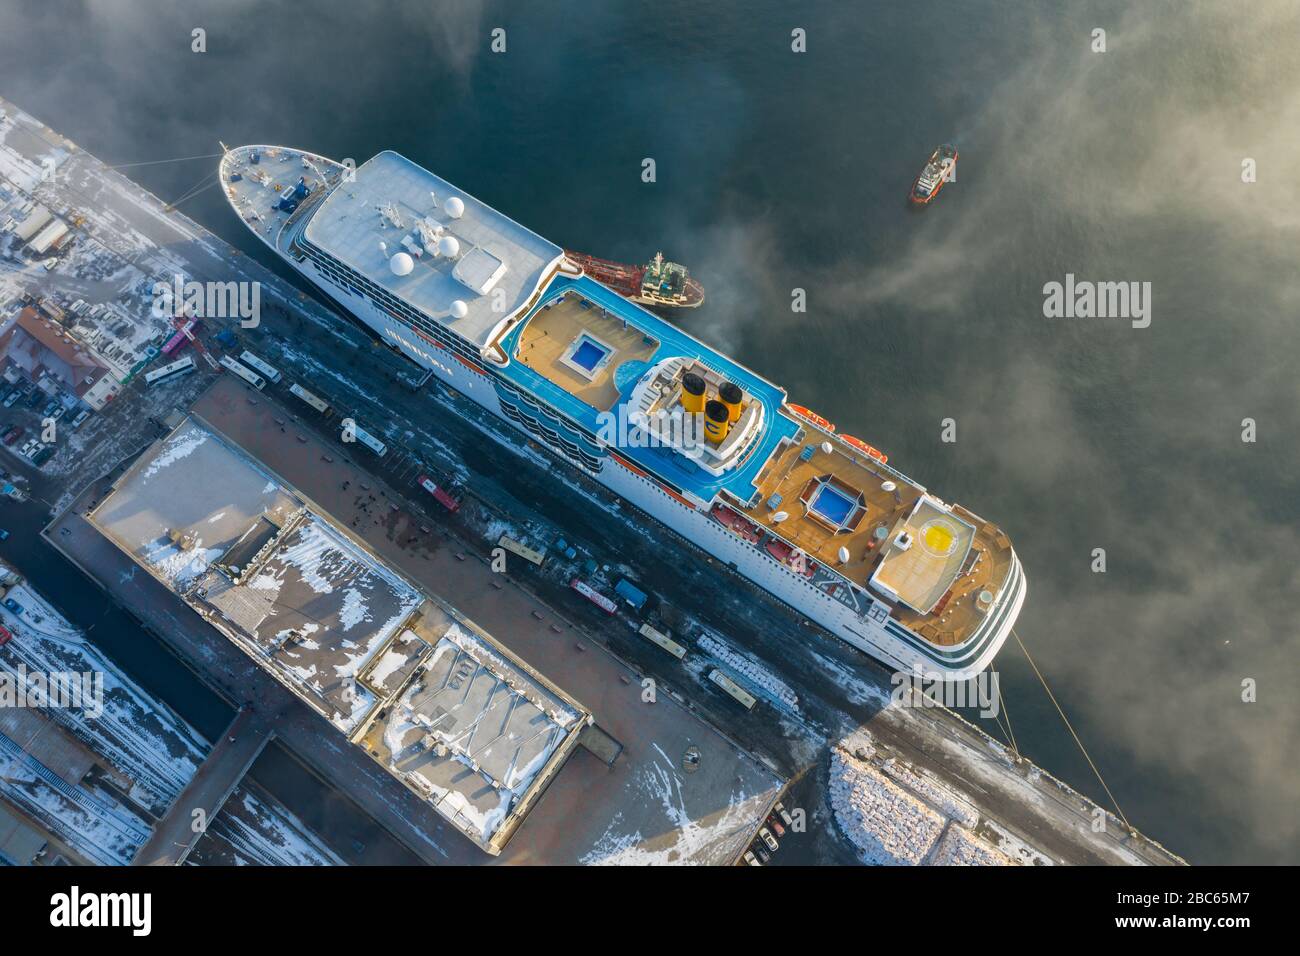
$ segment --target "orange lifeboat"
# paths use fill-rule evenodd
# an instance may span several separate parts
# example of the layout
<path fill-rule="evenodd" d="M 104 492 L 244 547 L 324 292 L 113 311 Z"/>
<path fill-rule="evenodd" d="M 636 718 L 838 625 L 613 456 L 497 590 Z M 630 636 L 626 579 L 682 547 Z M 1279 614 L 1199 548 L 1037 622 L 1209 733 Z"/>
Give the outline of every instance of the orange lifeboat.
<path fill-rule="evenodd" d="M 829 432 L 835 432 L 835 425 L 805 407 L 794 404 L 788 404 L 787 406 L 792 412 L 813 424 Z"/>
<path fill-rule="evenodd" d="M 839 437 L 848 444 L 864 452 L 873 458 L 883 463 L 887 463 L 888 457 L 881 451 L 861 440 L 853 436 L 846 434 L 841 434 Z"/>

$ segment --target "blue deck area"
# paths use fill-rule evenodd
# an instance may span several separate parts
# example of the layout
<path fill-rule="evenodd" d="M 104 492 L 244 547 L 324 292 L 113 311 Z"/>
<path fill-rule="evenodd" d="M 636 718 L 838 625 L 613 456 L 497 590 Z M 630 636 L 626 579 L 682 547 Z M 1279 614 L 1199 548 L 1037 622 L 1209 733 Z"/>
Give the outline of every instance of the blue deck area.
<path fill-rule="evenodd" d="M 620 395 L 615 412 L 624 405 L 634 384 L 649 367 L 675 355 L 698 359 L 736 383 L 765 407 L 763 431 L 740 466 L 720 477 L 711 475 L 677 452 L 662 448 L 618 448 L 620 453 L 640 467 L 706 501 L 723 488 L 744 501 L 753 497 L 757 475 L 782 439 L 792 439 L 801 426 L 779 412 L 786 392 L 657 316 L 641 308 L 584 275 L 581 279 L 556 278 L 527 317 L 508 333 L 501 345 L 512 358 L 525 325 L 547 304 L 565 293 L 574 293 L 603 308 L 660 343 L 648 362 L 637 362 L 632 374 L 619 374 L 624 369 L 616 369 L 614 381 Z M 501 372 L 512 385 L 542 401 L 594 435 L 599 427 L 597 410 L 520 362 L 513 361 Z"/>

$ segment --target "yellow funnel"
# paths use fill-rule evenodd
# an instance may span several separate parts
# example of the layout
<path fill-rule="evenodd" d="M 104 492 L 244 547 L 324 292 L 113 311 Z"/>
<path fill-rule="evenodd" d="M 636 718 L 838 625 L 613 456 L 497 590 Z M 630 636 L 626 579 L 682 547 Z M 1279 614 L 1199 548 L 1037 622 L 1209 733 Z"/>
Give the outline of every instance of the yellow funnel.
<path fill-rule="evenodd" d="M 733 383 L 727 381 L 719 388 L 719 398 L 728 410 L 728 421 L 733 424 L 738 420 L 741 414 L 743 393 L 741 389 Z"/>
<path fill-rule="evenodd" d="M 705 413 L 705 436 L 709 442 L 716 445 L 722 442 L 729 432 L 730 424 L 727 405 L 719 401 L 709 401 L 706 406 Z"/>
<path fill-rule="evenodd" d="M 704 381 L 698 374 L 687 372 L 682 379 L 682 406 L 687 413 L 698 414 L 704 412 L 706 399 L 706 386 Z"/>

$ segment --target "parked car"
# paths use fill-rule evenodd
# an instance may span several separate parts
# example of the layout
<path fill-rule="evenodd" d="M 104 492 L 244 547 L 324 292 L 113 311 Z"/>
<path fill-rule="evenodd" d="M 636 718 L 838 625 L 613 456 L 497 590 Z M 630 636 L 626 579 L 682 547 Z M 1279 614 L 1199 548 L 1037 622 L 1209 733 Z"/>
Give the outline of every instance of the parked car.
<path fill-rule="evenodd" d="M 7 598 L 3 601 L 5 609 L 6 608 L 16 615 L 20 615 L 23 611 L 23 607 L 12 598 Z"/>
<path fill-rule="evenodd" d="M 4 529 L 0 529 L 0 541 L 7 540 L 10 534 L 8 530 Z"/>
<path fill-rule="evenodd" d="M 759 832 L 759 836 L 770 851 L 775 852 L 779 849 L 779 843 L 775 837 L 767 827 L 762 827 Z"/>
<path fill-rule="evenodd" d="M 18 388 L 9 392 L 5 398 L 3 404 L 7 408 L 12 407 L 18 400 L 22 393 Z"/>
<path fill-rule="evenodd" d="M 771 855 L 760 841 L 755 840 L 750 849 L 753 853 L 757 855 L 758 859 L 764 864 L 770 861 Z"/>
<path fill-rule="evenodd" d="M 76 415 L 71 424 L 74 429 L 79 428 L 89 417 L 91 413 L 89 409 L 83 409 Z"/>
<path fill-rule="evenodd" d="M 782 837 L 785 833 L 785 828 L 773 812 L 765 821 L 769 828 L 774 832 L 777 837 Z"/>
<path fill-rule="evenodd" d="M 25 430 L 22 426 L 13 426 L 4 434 L 3 441 L 5 445 L 10 446 L 14 445 L 17 441 L 23 435 Z"/>
<path fill-rule="evenodd" d="M 66 410 L 61 404 L 57 404 L 52 412 L 48 413 L 48 417 L 52 418 L 53 420 L 57 421 L 63 417 L 66 411 Z"/>
<path fill-rule="evenodd" d="M 746 864 L 750 866 L 762 866 L 752 851 L 747 850 L 744 854 L 743 859 Z"/>
<path fill-rule="evenodd" d="M 774 807 L 774 813 L 779 816 L 786 826 L 792 826 L 793 822 L 792 817 L 781 802 L 777 802 Z"/>

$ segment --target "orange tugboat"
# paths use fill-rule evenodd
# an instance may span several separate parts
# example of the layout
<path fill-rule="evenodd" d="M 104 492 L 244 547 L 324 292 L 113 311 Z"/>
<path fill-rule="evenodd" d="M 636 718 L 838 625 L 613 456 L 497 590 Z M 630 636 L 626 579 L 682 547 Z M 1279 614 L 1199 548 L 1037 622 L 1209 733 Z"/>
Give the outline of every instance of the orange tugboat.
<path fill-rule="evenodd" d="M 943 144 L 933 152 L 926 165 L 913 184 L 909 197 L 912 202 L 919 205 L 927 205 L 938 195 L 945 183 L 954 179 L 958 155 L 956 147 L 950 144 Z"/>
<path fill-rule="evenodd" d="M 635 303 L 654 308 L 695 308 L 704 301 L 704 292 L 700 282 L 690 277 L 685 267 L 677 263 L 666 261 L 660 252 L 644 267 L 618 263 L 565 249 L 565 256 L 580 266 L 587 275 Z"/>

